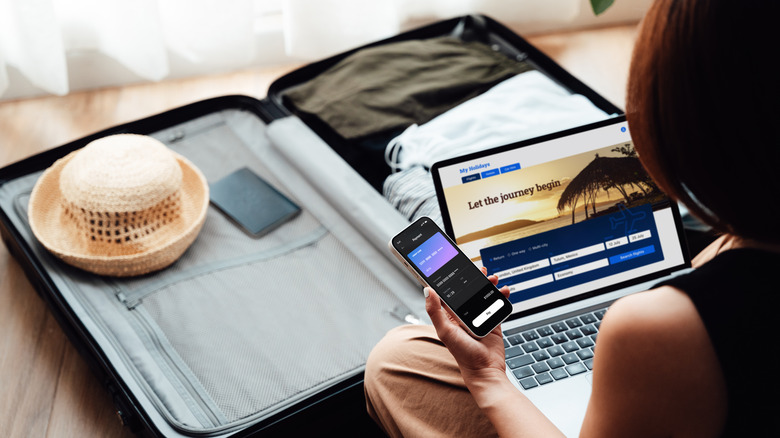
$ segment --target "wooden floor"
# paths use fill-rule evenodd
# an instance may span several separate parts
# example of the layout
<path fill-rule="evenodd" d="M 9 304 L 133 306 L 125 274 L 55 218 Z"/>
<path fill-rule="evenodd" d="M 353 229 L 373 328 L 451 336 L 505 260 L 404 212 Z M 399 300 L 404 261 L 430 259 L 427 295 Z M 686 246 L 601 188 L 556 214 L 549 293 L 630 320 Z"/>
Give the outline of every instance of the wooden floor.
<path fill-rule="evenodd" d="M 19 437 L 111 437 L 130 436 L 117 419 L 111 399 L 68 340 L 15 261 L 4 246 L 0 246 L 0 436 Z M 243 94 L 258 97 L 265 96 L 270 82 L 296 66 L 252 70 L 222 75 L 75 93 L 62 97 L 48 97 L 0 103 L 0 167 L 105 128 L 144 117 L 205 98 L 230 94 Z M 577 77 L 618 106 L 623 107 L 626 80 L 631 51 L 636 32 L 635 23 L 599 29 L 537 36 L 526 38 Z"/>

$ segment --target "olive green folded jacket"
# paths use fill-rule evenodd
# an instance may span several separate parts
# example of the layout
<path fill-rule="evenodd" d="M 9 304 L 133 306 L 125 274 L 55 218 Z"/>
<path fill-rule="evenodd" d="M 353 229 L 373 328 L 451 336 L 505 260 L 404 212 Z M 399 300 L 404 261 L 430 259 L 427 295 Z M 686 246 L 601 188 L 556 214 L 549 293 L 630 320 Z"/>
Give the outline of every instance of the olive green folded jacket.
<path fill-rule="evenodd" d="M 440 37 L 431 39 L 406 41 L 361 50 L 341 61 L 312 80 L 288 92 L 285 96 L 298 111 L 319 118 L 346 139 L 353 139 L 392 129 L 403 128 L 413 124 L 421 124 L 465 101 L 480 94 L 501 81 L 519 73 L 532 69 L 527 63 L 513 60 L 481 43 L 467 42 L 451 37 Z"/>

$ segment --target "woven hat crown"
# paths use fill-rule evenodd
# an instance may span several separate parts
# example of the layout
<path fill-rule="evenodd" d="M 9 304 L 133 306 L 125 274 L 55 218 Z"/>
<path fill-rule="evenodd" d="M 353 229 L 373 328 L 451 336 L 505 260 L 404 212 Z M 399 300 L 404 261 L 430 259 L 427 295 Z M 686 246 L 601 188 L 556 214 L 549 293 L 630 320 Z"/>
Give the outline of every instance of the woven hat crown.
<path fill-rule="evenodd" d="M 139 135 L 117 135 L 96 140 L 84 147 L 63 169 L 60 179 L 60 189 L 66 201 L 80 208 L 95 212 L 129 212 L 149 209 L 180 189 L 182 181 L 182 172 L 175 158 L 163 144 L 153 138 Z"/>
<path fill-rule="evenodd" d="M 65 165 L 60 176 L 60 188 L 65 216 L 70 219 L 82 238 L 86 240 L 93 253 L 111 256 L 132 254 L 157 243 L 164 227 L 171 227 L 180 219 L 182 172 L 172 153 L 161 143 L 151 137 L 131 135 L 120 135 L 97 140 L 86 146 Z"/>

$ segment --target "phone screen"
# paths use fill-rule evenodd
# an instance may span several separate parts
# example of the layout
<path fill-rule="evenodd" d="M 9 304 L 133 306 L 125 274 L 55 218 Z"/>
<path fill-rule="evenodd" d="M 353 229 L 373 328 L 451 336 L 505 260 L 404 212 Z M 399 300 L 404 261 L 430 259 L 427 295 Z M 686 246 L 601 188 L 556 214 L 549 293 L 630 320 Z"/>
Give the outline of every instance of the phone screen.
<path fill-rule="evenodd" d="M 477 267 L 458 248 L 430 218 L 424 217 L 419 219 L 393 238 L 391 245 L 397 256 L 401 257 L 408 268 L 412 269 L 418 278 L 432 288 L 452 311 L 457 315 L 461 322 L 472 334 L 481 337 L 490 332 L 511 313 L 512 307 L 508 301 Z"/>

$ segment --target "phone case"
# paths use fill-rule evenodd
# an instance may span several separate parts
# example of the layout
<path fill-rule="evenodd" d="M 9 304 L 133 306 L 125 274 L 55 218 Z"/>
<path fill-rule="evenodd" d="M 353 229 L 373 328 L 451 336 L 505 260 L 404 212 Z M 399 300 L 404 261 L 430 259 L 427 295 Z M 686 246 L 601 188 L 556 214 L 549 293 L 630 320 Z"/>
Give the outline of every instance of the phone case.
<path fill-rule="evenodd" d="M 218 436 L 289 435 L 345 428 L 367 434 L 379 433 L 365 413 L 362 391 L 362 373 L 367 355 L 375 343 L 392 327 L 426 318 L 419 286 L 393 259 L 386 247 L 387 240 L 410 222 L 390 205 L 381 194 L 381 182 L 391 171 L 384 162 L 383 151 L 374 145 L 347 139 L 326 124 L 296 110 L 285 97 L 286 92 L 310 81 L 352 53 L 396 42 L 448 36 L 482 43 L 514 59 L 525 60 L 573 92 L 582 94 L 607 113 L 622 112 L 521 38 L 487 16 L 466 16 L 443 21 L 310 64 L 278 79 L 263 99 L 241 96 L 226 96 L 199 102 L 108 129 L 55 148 L 0 169 L 0 235 L 66 333 L 113 396 L 119 418 L 132 430 L 142 436 Z M 38 176 L 57 159 L 100 137 L 118 133 L 150 134 L 197 165 L 211 184 L 243 166 L 250 169 L 302 208 L 300 213 L 258 240 L 248 236 L 213 206 L 209 207 L 206 222 L 194 245 L 172 266 L 155 274 L 126 279 L 101 277 L 67 266 L 47 252 L 33 237 L 26 219 L 27 199 Z"/>

